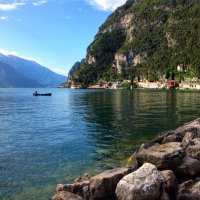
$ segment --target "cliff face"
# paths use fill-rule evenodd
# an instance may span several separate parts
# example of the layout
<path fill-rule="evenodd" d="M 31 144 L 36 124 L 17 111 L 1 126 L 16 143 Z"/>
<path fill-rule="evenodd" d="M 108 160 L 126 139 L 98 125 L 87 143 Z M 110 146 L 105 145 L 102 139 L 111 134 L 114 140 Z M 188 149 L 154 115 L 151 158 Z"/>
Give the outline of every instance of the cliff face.
<path fill-rule="evenodd" d="M 131 76 L 146 76 L 147 79 L 153 79 L 149 77 L 157 77 L 169 74 L 176 69 L 177 65 L 182 65 L 195 76 L 199 76 L 200 66 L 200 0 L 128 0 L 126 4 L 116 10 L 113 14 L 109 16 L 105 23 L 101 26 L 93 42 L 88 48 L 85 62 L 74 72 L 71 78 L 77 81 L 86 85 L 94 83 L 101 79 L 108 80 L 115 80 L 121 78 L 128 78 Z"/>

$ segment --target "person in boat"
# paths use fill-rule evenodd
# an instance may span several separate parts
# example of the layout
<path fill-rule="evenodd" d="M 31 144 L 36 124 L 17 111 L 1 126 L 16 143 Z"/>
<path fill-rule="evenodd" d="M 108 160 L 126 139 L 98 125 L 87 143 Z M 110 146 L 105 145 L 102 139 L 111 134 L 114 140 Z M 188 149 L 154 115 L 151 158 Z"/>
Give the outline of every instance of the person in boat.
<path fill-rule="evenodd" d="M 36 96 L 38 94 L 36 90 L 35 93 Z"/>

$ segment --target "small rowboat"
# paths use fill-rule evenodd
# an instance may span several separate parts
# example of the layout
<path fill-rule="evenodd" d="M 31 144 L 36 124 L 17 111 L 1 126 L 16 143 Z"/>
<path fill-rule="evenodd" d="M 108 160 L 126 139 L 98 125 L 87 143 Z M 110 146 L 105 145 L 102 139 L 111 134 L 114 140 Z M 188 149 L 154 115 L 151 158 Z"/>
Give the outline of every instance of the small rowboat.
<path fill-rule="evenodd" d="M 53 94 L 51 93 L 45 93 L 41 94 L 37 93 L 33 93 L 33 96 L 51 96 Z"/>

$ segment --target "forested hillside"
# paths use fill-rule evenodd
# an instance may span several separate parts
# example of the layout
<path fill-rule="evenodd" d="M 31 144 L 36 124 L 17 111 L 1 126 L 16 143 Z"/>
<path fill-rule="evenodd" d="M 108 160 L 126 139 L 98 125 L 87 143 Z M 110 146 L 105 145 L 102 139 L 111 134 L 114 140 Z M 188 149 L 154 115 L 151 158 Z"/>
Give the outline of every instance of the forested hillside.
<path fill-rule="evenodd" d="M 91 45 L 87 48 L 87 55 L 85 60 L 70 76 L 70 80 L 81 83 L 86 86 L 95 83 L 99 80 L 116 81 L 114 80 L 132 79 L 138 76 L 138 79 L 144 78 L 150 81 L 155 81 L 161 78 L 174 79 L 180 80 L 186 77 L 200 77 L 200 0 L 128 0 L 126 4 L 116 10 L 113 14 L 109 16 L 105 23 L 101 26 Z M 175 71 L 180 64 L 184 69 L 182 72 Z"/>

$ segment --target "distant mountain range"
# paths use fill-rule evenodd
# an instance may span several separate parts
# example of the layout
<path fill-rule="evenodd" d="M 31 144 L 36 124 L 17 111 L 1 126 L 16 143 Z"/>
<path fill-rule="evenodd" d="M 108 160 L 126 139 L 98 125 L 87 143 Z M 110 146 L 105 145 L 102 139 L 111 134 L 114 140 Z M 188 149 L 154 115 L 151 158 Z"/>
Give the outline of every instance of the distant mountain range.
<path fill-rule="evenodd" d="M 66 77 L 58 74 L 33 61 L 22 58 L 12 55 L 5 55 L 1 53 L 0 54 L 0 87 L 27 87 L 25 88 L 32 87 L 57 87 L 66 80 Z"/>

